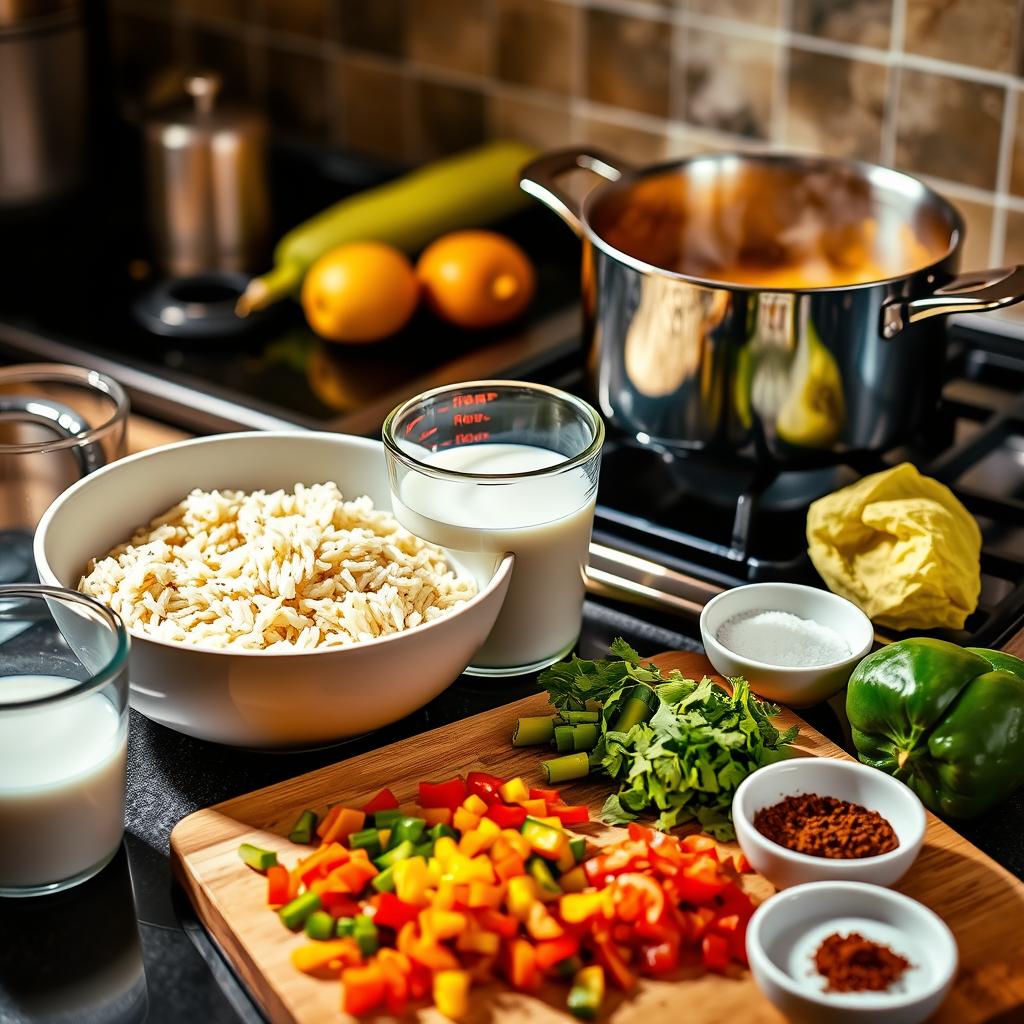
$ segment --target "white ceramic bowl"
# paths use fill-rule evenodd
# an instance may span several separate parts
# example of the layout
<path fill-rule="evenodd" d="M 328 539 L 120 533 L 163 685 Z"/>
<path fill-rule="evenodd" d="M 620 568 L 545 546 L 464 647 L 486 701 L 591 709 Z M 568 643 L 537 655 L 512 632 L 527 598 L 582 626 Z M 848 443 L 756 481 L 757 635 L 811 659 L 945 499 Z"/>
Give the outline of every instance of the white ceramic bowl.
<path fill-rule="evenodd" d="M 755 583 L 722 592 L 707 603 L 700 616 L 701 637 L 707 656 L 719 673 L 726 677 L 745 676 L 754 692 L 773 701 L 793 707 L 809 706 L 826 700 L 844 687 L 858 662 L 870 651 L 873 641 L 873 628 L 867 616 L 851 602 L 828 591 L 803 585 L 784 583 Z M 807 668 L 778 666 L 738 655 L 720 643 L 716 636 L 726 621 L 736 615 L 752 611 L 782 611 L 815 621 L 832 629 L 847 641 L 851 654 L 838 662 Z"/>
<path fill-rule="evenodd" d="M 746 947 L 752 973 L 760 990 L 790 1020 L 803 1024 L 914 1024 L 928 1019 L 940 1005 L 953 985 L 958 961 L 957 946 L 951 931 L 935 913 L 908 897 L 880 887 L 854 882 L 833 882 L 802 885 L 770 898 L 757 909 L 748 926 Z M 843 935 L 856 931 L 872 941 L 884 944 L 910 961 L 911 967 L 889 991 L 881 992 L 825 993 L 826 983 L 813 966 L 813 955 L 825 937 L 837 932 Z"/>
<path fill-rule="evenodd" d="M 926 828 L 926 813 L 917 795 L 902 783 L 877 769 L 855 762 L 813 757 L 803 757 L 778 762 L 755 771 L 740 784 L 733 798 L 732 815 L 738 841 L 751 866 L 780 889 L 811 882 L 849 880 L 884 886 L 892 885 L 905 875 L 920 852 Z M 754 816 L 760 809 L 774 805 L 787 796 L 807 793 L 829 796 L 855 803 L 878 813 L 890 823 L 900 842 L 896 849 L 873 857 L 842 859 L 811 856 L 790 850 L 768 839 L 754 827 Z"/>
<path fill-rule="evenodd" d="M 443 617 L 408 631 L 344 648 L 294 652 L 236 652 L 156 640 L 133 630 L 130 675 L 132 705 L 151 719 L 186 734 L 226 744 L 267 748 L 316 745 L 363 733 L 395 721 L 424 705 L 456 679 L 492 629 L 508 587 L 513 558 L 459 556 L 456 563 L 476 579 L 478 594 Z M 134 529 L 182 499 L 192 488 L 291 489 L 297 483 L 336 482 L 346 498 L 369 494 L 378 510 L 392 509 L 382 443 L 346 435 L 310 432 L 270 432 L 219 435 L 168 445 L 117 461 L 74 484 L 51 505 L 39 523 L 35 540 L 35 561 L 41 581 L 75 588 L 89 560 L 130 537 Z"/>

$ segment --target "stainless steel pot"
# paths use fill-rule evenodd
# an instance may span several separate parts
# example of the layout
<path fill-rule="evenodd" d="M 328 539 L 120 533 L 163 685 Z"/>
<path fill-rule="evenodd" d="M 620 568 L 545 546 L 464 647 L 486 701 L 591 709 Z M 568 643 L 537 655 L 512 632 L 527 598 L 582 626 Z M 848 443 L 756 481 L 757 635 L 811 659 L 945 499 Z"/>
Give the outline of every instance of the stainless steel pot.
<path fill-rule="evenodd" d="M 544 155 L 522 171 L 521 187 L 560 215 L 583 240 L 582 291 L 588 362 L 595 399 L 606 419 L 641 440 L 674 448 L 726 451 L 784 460 L 820 460 L 826 453 L 884 449 L 912 438 L 936 407 L 942 382 L 945 315 L 996 309 L 1024 299 L 1024 266 L 957 275 L 964 225 L 956 209 L 924 184 L 908 175 L 870 164 L 790 156 L 711 154 L 639 170 L 598 151 L 573 149 Z M 604 179 L 579 202 L 563 187 L 566 176 L 584 170 Z"/>

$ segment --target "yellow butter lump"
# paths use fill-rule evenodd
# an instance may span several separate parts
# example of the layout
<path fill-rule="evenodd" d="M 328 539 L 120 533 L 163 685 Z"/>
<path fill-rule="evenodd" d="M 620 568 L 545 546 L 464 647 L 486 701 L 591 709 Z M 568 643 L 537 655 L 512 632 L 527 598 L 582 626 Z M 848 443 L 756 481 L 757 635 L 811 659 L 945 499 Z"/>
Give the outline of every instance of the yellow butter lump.
<path fill-rule="evenodd" d="M 962 628 L 968 615 L 976 608 L 981 587 L 980 570 L 981 535 L 976 521 L 946 486 L 919 473 L 913 465 L 906 463 L 869 476 L 812 503 L 807 517 L 807 539 L 812 562 L 830 590 L 856 603 L 877 624 L 900 629 Z"/>

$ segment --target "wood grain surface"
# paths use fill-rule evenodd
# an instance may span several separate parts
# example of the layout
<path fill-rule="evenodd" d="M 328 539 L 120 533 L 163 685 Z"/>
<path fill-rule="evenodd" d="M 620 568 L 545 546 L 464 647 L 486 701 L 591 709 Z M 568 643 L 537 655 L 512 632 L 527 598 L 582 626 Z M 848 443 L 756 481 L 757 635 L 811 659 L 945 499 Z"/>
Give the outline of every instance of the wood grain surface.
<path fill-rule="evenodd" d="M 550 712 L 544 695 L 537 695 L 194 813 L 180 822 L 171 837 L 173 867 L 202 919 L 274 1024 L 310 1024 L 349 1019 L 339 1009 L 340 984 L 302 976 L 289 963 L 289 951 L 305 939 L 288 933 L 265 905 L 265 879 L 243 866 L 235 851 L 242 840 L 279 851 L 289 865 L 298 857 L 285 837 L 300 810 L 340 802 L 360 805 L 382 786 L 390 786 L 402 802 L 414 802 L 418 780 L 439 780 L 477 767 L 504 776 L 520 774 L 536 782 L 542 755 L 537 748 L 511 748 L 509 741 L 512 723 L 517 716 Z M 897 888 L 939 912 L 956 935 L 961 961 L 956 987 L 934 1020 L 946 1024 L 1024 1020 L 1024 940 L 1020 939 L 1024 909 L 1024 884 L 930 814 L 925 847 L 907 878 Z M 602 1019 L 617 1024 L 780 1024 L 782 1018 L 760 994 L 746 971 L 731 977 L 709 975 L 663 981 L 645 980 L 630 997 L 613 996 Z M 566 1021 L 564 986 L 552 986 L 536 997 L 515 993 L 497 984 L 475 991 L 470 1024 Z M 787 710 L 780 720 L 800 726 L 799 748 L 803 754 L 849 759 L 845 753 Z M 654 659 L 664 668 L 679 668 L 685 675 L 698 678 L 713 671 L 703 655 L 673 652 Z M 601 782 L 585 781 L 565 787 L 572 803 L 586 803 L 596 813 L 608 791 Z M 744 884 L 758 901 L 775 891 L 763 878 L 745 875 Z M 599 842 L 618 837 L 622 830 L 593 823 L 580 829 Z M 422 1021 L 439 1024 L 447 1019 L 425 1007 L 414 1014 Z"/>

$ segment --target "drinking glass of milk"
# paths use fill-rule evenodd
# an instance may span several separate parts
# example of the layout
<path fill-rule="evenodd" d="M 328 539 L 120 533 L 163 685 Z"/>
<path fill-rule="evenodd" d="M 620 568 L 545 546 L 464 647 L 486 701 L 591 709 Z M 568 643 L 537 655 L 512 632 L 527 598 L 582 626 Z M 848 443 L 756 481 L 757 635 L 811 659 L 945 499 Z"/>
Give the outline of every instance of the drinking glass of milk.
<path fill-rule="evenodd" d="M 399 406 L 386 418 L 383 431 L 395 517 L 415 535 L 460 554 L 498 558 L 510 551 L 515 559 L 510 586 L 496 624 L 467 672 L 477 675 L 502 676 L 536 671 L 561 659 L 574 648 L 580 630 L 587 563 L 604 432 L 603 420 L 589 404 L 567 393 L 542 385 L 510 381 L 478 381 L 431 390 Z"/>
<path fill-rule="evenodd" d="M 118 849 L 123 833 L 128 722 L 128 636 L 118 615 L 87 596 L 69 590 L 41 585 L 0 585 L 0 622 L 19 627 L 0 646 L 0 896 L 28 896 L 61 890 L 85 881 L 103 868 Z"/>

